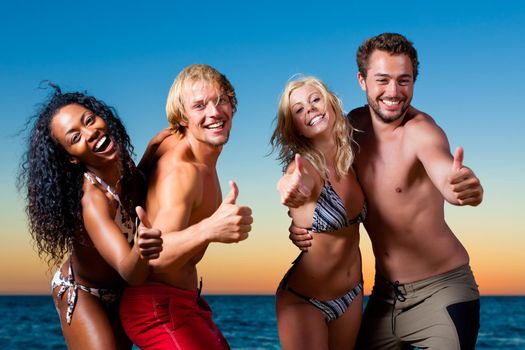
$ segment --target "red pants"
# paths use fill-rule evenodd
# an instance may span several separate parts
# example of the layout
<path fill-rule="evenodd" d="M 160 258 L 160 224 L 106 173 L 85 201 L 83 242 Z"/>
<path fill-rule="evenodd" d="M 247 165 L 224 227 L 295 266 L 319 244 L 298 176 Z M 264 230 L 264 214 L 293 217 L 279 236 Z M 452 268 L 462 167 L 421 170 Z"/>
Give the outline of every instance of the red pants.
<path fill-rule="evenodd" d="M 219 350 L 230 349 L 229 345 L 211 318 L 212 311 L 206 301 L 198 295 L 198 291 L 190 291 L 160 284 L 158 285 L 146 285 L 135 287 L 127 287 L 121 299 L 120 308 L 120 315 L 122 324 L 129 338 L 140 348 L 144 350 L 164 349 Z"/>

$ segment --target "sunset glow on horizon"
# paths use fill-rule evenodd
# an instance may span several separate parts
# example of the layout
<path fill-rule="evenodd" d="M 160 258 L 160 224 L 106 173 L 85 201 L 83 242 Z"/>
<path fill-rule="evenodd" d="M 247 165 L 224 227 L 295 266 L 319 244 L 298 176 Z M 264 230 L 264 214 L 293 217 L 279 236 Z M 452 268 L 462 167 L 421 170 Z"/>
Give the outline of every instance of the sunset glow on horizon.
<path fill-rule="evenodd" d="M 148 141 L 157 131 L 166 126 L 165 101 L 174 78 L 182 68 L 193 63 L 207 63 L 224 73 L 235 87 L 239 103 L 230 138 L 220 157 L 217 169 L 224 195 L 230 180 L 236 180 L 240 191 L 238 203 L 252 207 L 254 220 L 253 230 L 246 241 L 235 244 L 212 244 L 198 268 L 204 284 L 203 294 L 273 294 L 279 282 L 299 252 L 288 239 L 289 219 L 276 191 L 276 183 L 281 175 L 281 168 L 269 145 L 279 97 L 287 81 L 296 74 L 313 75 L 323 80 L 343 100 L 345 111 L 364 105 L 367 101 L 356 80 L 355 50 L 365 38 L 384 32 L 399 32 L 412 41 L 419 54 L 421 72 L 415 84 L 413 106 L 431 115 L 448 136 L 451 149 L 461 145 L 465 150 L 464 164 L 474 170 L 484 186 L 484 202 L 478 207 L 457 207 L 445 204 L 446 221 L 469 253 L 472 268 L 482 295 L 525 295 L 525 225 L 521 220 L 524 210 L 525 137 L 525 116 L 522 111 L 525 45 L 521 44 L 525 31 L 525 5 L 520 2 L 498 2 L 471 7 L 458 1 L 432 4 L 413 0 L 403 3 L 402 18 L 384 10 L 393 6 L 381 1 L 372 4 L 343 2 L 336 7 L 323 4 L 311 9 L 302 2 L 285 2 L 262 4 L 239 2 L 235 4 L 176 2 L 130 4 L 94 3 L 88 6 L 71 2 L 32 3 L 30 11 L 23 10 L 14 2 L 5 4 L 4 19 L 0 23 L 3 52 L 0 58 L 1 120 L 0 219 L 3 224 L 0 251 L 0 294 L 49 294 L 52 273 L 34 250 L 28 232 L 23 199 L 14 186 L 19 164 L 25 148 L 24 124 L 51 91 L 38 88 L 41 81 L 49 79 L 66 91 L 85 91 L 115 107 L 129 134 L 139 160 Z M 366 231 L 361 226 L 361 245 L 366 295 L 370 293 L 374 277 L 374 259 Z M 305 19 L 315 19 L 316 25 L 305 25 Z"/>

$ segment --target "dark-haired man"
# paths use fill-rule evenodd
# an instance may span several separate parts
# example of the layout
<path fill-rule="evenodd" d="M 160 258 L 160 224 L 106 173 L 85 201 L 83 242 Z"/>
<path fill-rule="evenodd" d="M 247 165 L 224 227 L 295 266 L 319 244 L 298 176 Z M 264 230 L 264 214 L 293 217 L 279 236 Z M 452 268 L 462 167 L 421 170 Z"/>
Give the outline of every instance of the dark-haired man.
<path fill-rule="evenodd" d="M 431 117 L 411 106 L 414 85 L 418 72 L 417 52 L 406 38 L 399 34 L 385 33 L 366 40 L 359 48 L 357 54 L 359 84 L 366 94 L 369 105 L 353 110 L 349 115 L 354 127 L 364 132 L 356 133 L 356 140 L 359 146 L 356 153 L 355 169 L 369 206 L 368 217 L 364 224 L 372 242 L 376 263 L 375 283 L 364 314 L 357 347 L 361 349 L 403 349 L 407 347 L 438 349 L 474 349 L 479 327 L 479 292 L 469 264 L 469 257 L 465 249 L 445 222 L 444 215 L 444 200 L 454 205 L 478 205 L 482 202 L 483 190 L 473 171 L 463 165 L 463 149 L 459 148 L 451 156 L 447 137 Z M 292 178 L 283 177 L 278 187 L 286 205 L 300 205 L 303 195 Z M 308 249 L 311 235 L 301 229 L 291 226 L 291 237 L 301 249 Z"/>

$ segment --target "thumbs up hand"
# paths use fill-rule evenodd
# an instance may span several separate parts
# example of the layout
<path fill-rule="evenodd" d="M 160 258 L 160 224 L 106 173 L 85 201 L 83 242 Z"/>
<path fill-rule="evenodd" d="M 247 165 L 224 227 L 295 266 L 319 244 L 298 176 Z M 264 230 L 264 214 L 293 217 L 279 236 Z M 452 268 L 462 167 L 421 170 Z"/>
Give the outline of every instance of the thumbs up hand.
<path fill-rule="evenodd" d="M 459 171 L 463 166 L 462 162 L 463 164 L 464 151 L 462 147 L 457 147 L 455 152 L 452 166 L 452 170 L 455 171 Z"/>
<path fill-rule="evenodd" d="M 150 260 L 158 258 L 162 249 L 162 245 L 163 241 L 161 237 L 161 231 L 157 229 L 153 229 L 150 222 L 146 212 L 141 206 L 136 206 L 136 212 L 138 217 L 140 221 L 140 224 L 137 230 L 138 234 L 137 236 L 136 243 L 138 246 L 140 255 L 146 260 Z"/>
<path fill-rule="evenodd" d="M 300 155 L 301 154 L 295 154 L 295 170 L 290 174 L 286 174 L 278 181 L 277 188 L 281 196 L 281 203 L 289 207 L 296 208 L 302 205 L 310 198 L 314 185 L 314 180 L 308 173 L 304 167 L 304 161 Z"/>
<path fill-rule="evenodd" d="M 236 202 L 238 195 L 239 191 L 237 186 L 235 182 L 234 181 L 230 181 L 229 183 L 230 187 L 230 191 L 223 201 L 222 204 L 236 204 Z"/>
<path fill-rule="evenodd" d="M 239 191 L 235 181 L 229 181 L 230 191 L 224 199 L 219 207 L 209 218 L 205 219 L 208 230 L 208 242 L 232 243 L 236 243 L 247 238 L 248 234 L 251 230 L 251 224 L 253 223 L 252 210 L 246 206 L 240 206 L 236 204 Z"/>
<path fill-rule="evenodd" d="M 451 198 L 446 199 L 453 204 L 462 206 L 466 205 L 477 206 L 482 202 L 483 196 L 483 189 L 479 180 L 471 169 L 463 165 L 464 151 L 462 147 L 458 147 L 455 151 L 452 166 L 451 173 L 448 178 L 447 185 L 451 194 Z"/>

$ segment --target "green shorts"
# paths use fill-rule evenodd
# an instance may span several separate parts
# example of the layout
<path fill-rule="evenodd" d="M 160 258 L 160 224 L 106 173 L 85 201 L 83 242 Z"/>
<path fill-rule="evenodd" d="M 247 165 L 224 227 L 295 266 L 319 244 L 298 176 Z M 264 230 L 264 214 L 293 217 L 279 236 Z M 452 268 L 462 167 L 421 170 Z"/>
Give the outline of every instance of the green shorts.
<path fill-rule="evenodd" d="M 401 284 L 389 281 L 376 274 L 373 290 L 364 313 L 356 349 L 409 349 L 413 347 L 428 349 L 474 349 L 479 328 L 479 290 L 469 265 L 465 265 L 451 271 L 419 281 L 413 283 Z"/>

